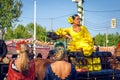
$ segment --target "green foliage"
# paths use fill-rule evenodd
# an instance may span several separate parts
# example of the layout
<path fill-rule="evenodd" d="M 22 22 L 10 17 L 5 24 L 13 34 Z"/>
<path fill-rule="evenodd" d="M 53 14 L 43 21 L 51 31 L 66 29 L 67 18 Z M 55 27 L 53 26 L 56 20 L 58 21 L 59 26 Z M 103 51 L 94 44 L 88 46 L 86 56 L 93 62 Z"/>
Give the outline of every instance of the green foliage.
<path fill-rule="evenodd" d="M 12 27 L 8 27 L 4 36 L 5 36 L 4 39 L 7 40 L 14 38 L 14 35 Z"/>
<path fill-rule="evenodd" d="M 93 41 L 95 41 L 94 44 L 97 45 L 103 46 L 105 42 L 105 40 L 104 35 L 103 35 L 99 33 L 99 34 L 94 37 L 95 40 Z"/>
<path fill-rule="evenodd" d="M 42 26 L 37 24 L 36 29 L 36 39 L 42 41 L 43 41 L 47 40 L 46 33 L 46 28 L 42 27 Z M 33 23 L 29 23 L 26 27 L 26 28 L 29 33 L 29 34 L 33 35 L 34 33 L 34 24 Z"/>
<path fill-rule="evenodd" d="M 7 28 L 12 26 L 12 22 L 13 23 L 18 20 L 18 19 L 20 16 L 22 12 L 21 13 L 22 4 L 21 0 L 0 0 L 0 27 L 5 28 Z"/>
<path fill-rule="evenodd" d="M 29 33 L 29 34 L 33 35 L 34 33 L 34 24 L 32 23 L 28 23 L 30 24 L 27 24 L 26 28 Z"/>
<path fill-rule="evenodd" d="M 23 24 L 19 24 L 18 27 L 17 25 L 15 29 L 12 29 L 12 27 L 7 28 L 6 32 L 5 33 L 5 40 L 12 39 L 16 38 L 14 39 L 24 38 L 29 38 L 33 37 L 34 33 L 34 24 L 32 23 L 30 23 L 26 26 L 21 25 Z M 39 25 L 37 25 L 36 28 L 36 39 L 42 41 L 48 41 L 48 39 L 46 35 L 47 31 L 46 33 L 46 28 L 43 27 Z"/>
<path fill-rule="evenodd" d="M 108 41 L 108 46 L 117 46 L 118 44 L 119 41 L 120 43 L 120 35 L 117 31 L 116 34 L 108 34 L 108 39 L 109 43 Z M 94 37 L 95 40 L 94 41 L 95 45 L 104 46 L 106 46 L 106 34 L 100 34 L 100 33 Z"/>
<path fill-rule="evenodd" d="M 36 35 L 37 39 L 41 41 L 45 41 L 46 37 L 46 28 L 44 28 L 39 25 L 38 24 L 36 30 L 37 28 L 36 33 Z"/>
<path fill-rule="evenodd" d="M 28 33 L 28 32 L 26 28 L 22 25 L 18 25 L 16 29 L 14 30 L 14 34 L 15 38 L 28 38 L 32 36 Z"/>

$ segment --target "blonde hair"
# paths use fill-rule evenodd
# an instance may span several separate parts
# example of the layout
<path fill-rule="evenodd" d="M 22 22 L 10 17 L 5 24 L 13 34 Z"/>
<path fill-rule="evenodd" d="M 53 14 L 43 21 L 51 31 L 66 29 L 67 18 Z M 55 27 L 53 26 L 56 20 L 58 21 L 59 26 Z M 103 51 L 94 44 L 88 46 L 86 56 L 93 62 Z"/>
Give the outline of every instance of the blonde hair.
<path fill-rule="evenodd" d="M 64 58 L 64 47 L 62 46 L 57 46 L 55 50 L 55 55 L 54 56 L 56 60 L 63 60 Z"/>
<path fill-rule="evenodd" d="M 29 48 L 27 44 L 21 44 L 20 47 L 20 53 L 19 53 L 21 56 L 20 63 L 21 61 L 20 67 L 20 71 L 22 74 L 26 74 L 26 73 L 29 69 L 29 60 L 30 62 L 29 57 Z"/>

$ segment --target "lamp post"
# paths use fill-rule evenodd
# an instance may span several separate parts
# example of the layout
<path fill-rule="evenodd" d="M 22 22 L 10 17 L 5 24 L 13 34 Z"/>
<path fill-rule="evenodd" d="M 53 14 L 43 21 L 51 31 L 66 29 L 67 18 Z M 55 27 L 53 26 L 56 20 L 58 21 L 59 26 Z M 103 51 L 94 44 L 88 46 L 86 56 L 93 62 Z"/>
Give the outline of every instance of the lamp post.
<path fill-rule="evenodd" d="M 33 47 L 33 52 L 36 57 L 36 0 L 34 0 L 34 33 L 33 38 L 34 36 Z"/>
<path fill-rule="evenodd" d="M 80 24 L 84 25 L 84 21 L 83 19 L 84 17 L 83 16 L 84 12 L 83 14 L 83 9 L 82 5 L 84 1 L 85 0 L 73 0 L 71 1 L 77 3 L 77 8 L 78 8 L 77 12 L 81 19 L 82 23 Z"/>

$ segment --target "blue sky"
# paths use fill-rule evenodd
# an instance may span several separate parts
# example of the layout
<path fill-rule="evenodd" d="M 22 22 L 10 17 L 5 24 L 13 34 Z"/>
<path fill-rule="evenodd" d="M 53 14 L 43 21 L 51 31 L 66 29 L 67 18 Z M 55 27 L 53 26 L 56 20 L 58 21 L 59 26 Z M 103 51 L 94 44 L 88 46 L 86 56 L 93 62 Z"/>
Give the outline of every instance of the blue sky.
<path fill-rule="evenodd" d="M 120 4 L 119 6 L 120 0 L 85 0 L 84 5 L 83 3 L 84 15 L 84 24 L 88 29 L 92 36 L 94 36 L 99 33 L 104 33 L 106 32 L 106 28 L 108 28 L 108 33 L 112 33 L 119 32 L 120 34 Z M 37 24 L 42 25 L 40 26 L 46 27 L 47 30 L 51 30 L 51 27 L 54 31 L 55 30 L 60 27 L 64 28 L 65 27 L 70 27 L 71 25 L 67 22 L 67 18 L 72 15 L 77 13 L 77 4 L 73 2 L 71 1 L 73 0 L 36 0 L 37 14 Z M 29 23 L 34 22 L 34 0 L 22 0 L 23 4 L 22 10 L 22 14 L 20 18 L 19 17 L 20 22 L 19 20 L 18 24 L 22 24 L 26 26 Z M 110 22 L 112 18 L 116 18 L 117 20 L 117 27 L 116 29 L 112 29 L 110 23 Z"/>

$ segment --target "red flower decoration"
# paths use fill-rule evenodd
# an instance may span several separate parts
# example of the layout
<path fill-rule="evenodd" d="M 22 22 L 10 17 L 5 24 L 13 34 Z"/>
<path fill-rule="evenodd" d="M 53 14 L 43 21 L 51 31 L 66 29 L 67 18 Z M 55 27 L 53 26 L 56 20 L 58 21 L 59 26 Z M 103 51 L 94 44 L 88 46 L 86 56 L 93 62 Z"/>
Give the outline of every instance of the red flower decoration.
<path fill-rule="evenodd" d="M 16 50 L 20 50 L 20 45 L 22 44 L 26 44 L 26 42 L 24 41 L 18 41 L 20 42 L 16 43 Z"/>

